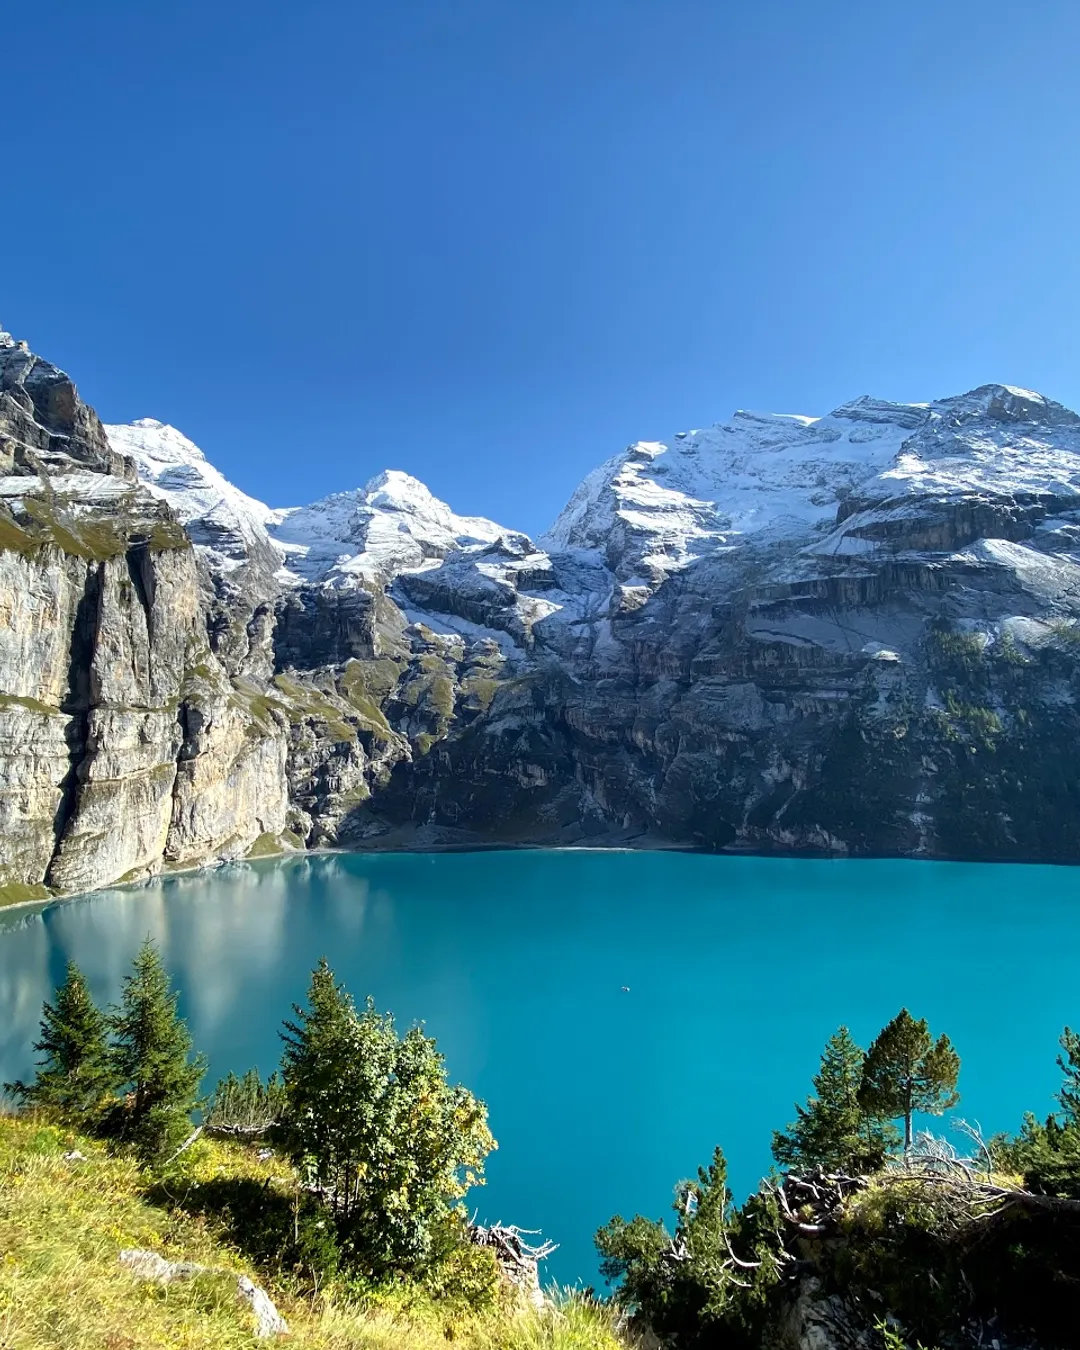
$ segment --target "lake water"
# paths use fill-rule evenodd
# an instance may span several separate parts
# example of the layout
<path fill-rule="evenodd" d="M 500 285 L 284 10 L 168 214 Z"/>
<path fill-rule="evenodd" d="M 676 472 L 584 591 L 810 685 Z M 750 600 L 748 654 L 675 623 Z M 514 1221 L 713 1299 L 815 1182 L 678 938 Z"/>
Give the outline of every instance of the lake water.
<path fill-rule="evenodd" d="M 452 1074 L 486 1099 L 500 1150 L 489 1160 L 488 1185 L 468 1199 L 482 1219 L 540 1229 L 562 1245 L 548 1265 L 548 1279 L 591 1282 L 597 1275 L 590 1235 L 615 1212 L 667 1216 L 674 1184 L 723 1143 L 740 1199 L 768 1168 L 770 1134 L 805 1096 L 825 1038 L 844 1021 L 863 1045 L 904 1004 L 950 1035 L 963 1058 L 960 1113 L 991 1131 L 1018 1126 L 1023 1110 L 1049 1111 L 1057 1084 L 1056 1041 L 1064 1023 L 1080 1024 L 1080 870 L 1037 866 L 790 860 L 681 854 L 531 851 L 428 855 L 326 855 L 224 868 L 32 910 L 0 913 L 0 1080 L 28 1074 L 41 1003 L 74 957 L 101 1000 L 114 999 L 131 958 L 147 933 L 159 941 L 199 1047 L 211 1057 L 211 1078 L 256 1064 L 265 1074 L 277 1064 L 279 1022 L 303 996 L 311 968 L 323 953 L 359 1001 L 370 994 L 404 1026 L 421 1019 L 446 1054 Z"/>

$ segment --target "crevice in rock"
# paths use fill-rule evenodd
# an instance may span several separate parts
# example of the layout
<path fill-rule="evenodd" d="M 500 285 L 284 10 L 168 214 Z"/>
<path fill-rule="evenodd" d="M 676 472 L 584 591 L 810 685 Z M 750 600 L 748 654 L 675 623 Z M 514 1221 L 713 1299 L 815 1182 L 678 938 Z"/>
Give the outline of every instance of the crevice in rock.
<path fill-rule="evenodd" d="M 61 704 L 61 709 L 70 715 L 65 734 L 69 757 L 69 767 L 61 783 L 61 795 L 53 820 L 53 851 L 49 871 L 55 863 L 62 839 L 76 811 L 81 772 L 85 763 L 89 733 L 89 713 L 93 702 L 92 667 L 99 629 L 102 585 L 101 566 L 92 563 L 87 569 L 83 591 L 76 609 L 71 642 L 66 694 Z"/>
<path fill-rule="evenodd" d="M 153 604 L 156 581 L 154 570 L 151 564 L 147 537 L 140 535 L 132 535 L 125 556 L 127 571 L 144 613 L 147 629 L 148 641 L 152 645 L 154 640 L 153 623 Z"/>
<path fill-rule="evenodd" d="M 177 709 L 177 721 L 180 733 L 180 743 L 176 753 L 175 768 L 170 797 L 170 813 L 169 824 L 162 856 L 165 861 L 176 857 L 175 849 L 170 847 L 173 839 L 177 818 L 177 806 L 181 785 L 181 767 L 185 761 L 194 757 L 190 742 L 192 731 L 189 720 L 189 707 L 186 700 L 181 699 Z"/>

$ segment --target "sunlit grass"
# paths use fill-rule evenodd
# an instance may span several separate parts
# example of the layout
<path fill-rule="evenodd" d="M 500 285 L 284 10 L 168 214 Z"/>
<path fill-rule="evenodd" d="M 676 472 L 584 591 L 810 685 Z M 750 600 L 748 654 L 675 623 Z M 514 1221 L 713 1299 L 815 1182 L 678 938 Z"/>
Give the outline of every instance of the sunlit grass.
<path fill-rule="evenodd" d="M 138 1280 L 118 1263 L 121 1249 L 142 1246 L 167 1257 L 249 1274 L 265 1286 L 290 1324 L 289 1344 L 303 1350 L 444 1350 L 449 1341 L 468 1350 L 616 1350 L 621 1344 L 608 1309 L 569 1293 L 542 1311 L 510 1306 L 474 1316 L 455 1311 L 407 1288 L 370 1294 L 358 1303 L 330 1290 L 305 1298 L 286 1283 L 280 1287 L 222 1242 L 211 1218 L 197 1217 L 146 1201 L 147 1179 L 130 1160 L 110 1156 L 100 1146 L 29 1117 L 0 1117 L 0 1350 L 233 1350 L 267 1344 L 255 1338 L 250 1310 L 237 1299 L 233 1274 L 212 1274 L 163 1286 Z M 275 1186 L 287 1182 L 287 1168 L 273 1159 L 259 1161 L 250 1150 L 217 1143 L 197 1146 L 178 1187 L 241 1174 Z M 84 1160 L 64 1158 L 73 1149 L 85 1155 Z"/>

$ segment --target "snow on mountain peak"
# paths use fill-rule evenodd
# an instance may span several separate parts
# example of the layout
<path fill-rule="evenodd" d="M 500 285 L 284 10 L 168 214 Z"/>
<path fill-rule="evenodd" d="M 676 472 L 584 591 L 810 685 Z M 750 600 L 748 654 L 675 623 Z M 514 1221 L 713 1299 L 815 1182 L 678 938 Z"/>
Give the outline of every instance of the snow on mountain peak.
<path fill-rule="evenodd" d="M 543 541 L 547 547 L 600 549 L 620 580 L 657 579 L 703 555 L 727 553 L 750 544 L 767 545 L 787 539 L 798 548 L 820 540 L 836 524 L 839 504 L 850 499 L 871 502 L 922 494 L 953 496 L 982 492 L 1080 494 L 1080 416 L 1032 391 L 998 383 L 932 403 L 897 403 L 863 395 L 819 418 L 742 411 L 707 429 L 679 433 L 671 443 L 636 443 L 584 479 Z"/>
<path fill-rule="evenodd" d="M 253 549 L 272 556 L 266 527 L 275 515 L 265 504 L 244 494 L 209 463 L 201 449 L 175 428 L 153 418 L 142 418 L 130 423 L 105 425 L 105 430 L 112 448 L 134 460 L 139 478 L 153 494 L 169 503 L 196 544 L 213 552 L 223 568 L 235 567 L 249 558 Z"/>
<path fill-rule="evenodd" d="M 457 516 L 446 503 L 435 497 L 423 483 L 401 470 L 386 470 L 372 477 L 363 488 L 337 493 L 312 504 L 279 512 L 271 533 L 286 554 L 287 568 L 306 580 L 320 580 L 332 585 L 349 584 L 359 578 L 389 578 L 400 572 L 432 566 L 459 549 L 492 543 L 506 532 L 503 527 L 485 518 Z"/>
<path fill-rule="evenodd" d="M 217 567 L 227 571 L 259 553 L 267 564 L 276 567 L 281 582 L 318 581 L 344 586 L 366 577 L 388 579 L 402 570 L 435 565 L 454 550 L 492 543 L 506 531 L 486 518 L 458 516 L 419 480 L 400 470 L 386 470 L 372 477 L 363 488 L 336 493 L 308 506 L 275 510 L 239 491 L 214 467 L 196 445 L 176 429 L 156 419 L 144 418 L 105 428 L 113 448 L 134 460 L 140 478 L 152 493 L 168 501 L 197 545 L 211 552 Z"/>
<path fill-rule="evenodd" d="M 116 449 L 134 458 L 146 486 L 172 503 L 194 539 L 226 569 L 259 551 L 284 584 L 383 586 L 406 572 L 399 586 L 413 604 L 450 603 L 449 594 L 497 593 L 507 614 L 553 630 L 557 614 L 580 623 L 604 604 L 607 591 L 643 593 L 672 573 L 705 556 L 735 562 L 863 552 L 888 545 L 890 519 L 937 501 L 984 495 L 1080 497 L 1080 416 L 1032 391 L 998 383 L 932 403 L 896 403 L 864 395 L 819 416 L 737 411 L 727 422 L 679 433 L 669 442 L 637 441 L 584 478 L 538 549 L 529 541 L 486 518 L 459 516 L 417 479 L 400 469 L 384 469 L 359 488 L 332 494 L 307 506 L 273 510 L 234 489 L 181 432 L 152 419 L 106 428 Z M 418 575 L 451 562 L 437 583 Z"/>
<path fill-rule="evenodd" d="M 386 469 L 372 476 L 360 491 L 373 499 L 381 493 L 386 502 L 407 506 L 417 503 L 437 500 L 424 483 L 404 471 L 393 469 Z"/>
<path fill-rule="evenodd" d="M 884 405 L 861 400 L 824 418 L 739 411 L 729 420 L 706 429 L 679 433 L 670 444 L 638 442 L 585 479 L 546 537 L 548 546 L 604 548 L 610 566 L 623 578 L 665 574 L 717 549 L 735 547 L 749 536 L 772 539 L 805 532 L 817 522 L 834 518 L 839 498 L 892 462 L 912 422 L 905 405 Z M 895 418 L 884 416 L 886 406 L 902 410 Z"/>

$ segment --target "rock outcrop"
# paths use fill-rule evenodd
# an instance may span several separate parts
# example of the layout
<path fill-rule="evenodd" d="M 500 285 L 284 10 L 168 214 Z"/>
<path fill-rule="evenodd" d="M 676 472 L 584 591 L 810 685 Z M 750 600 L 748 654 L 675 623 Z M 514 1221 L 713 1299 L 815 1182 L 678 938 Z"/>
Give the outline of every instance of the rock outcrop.
<path fill-rule="evenodd" d="M 242 855 L 259 837 L 284 831 L 287 806 L 285 763 L 286 728 L 254 718 L 231 688 L 227 666 L 212 652 L 207 598 L 214 584 L 173 512 L 140 485 L 133 464 L 112 448 L 98 419 L 80 400 L 67 377 L 5 336 L 0 337 L 0 458 L 8 471 L 0 479 L 0 806 L 0 895 L 12 899 L 83 890 L 207 857 Z"/>
<path fill-rule="evenodd" d="M 185 1261 L 173 1261 L 147 1249 L 125 1249 L 120 1252 L 119 1263 L 137 1279 L 167 1285 L 179 1280 L 222 1276 L 235 1283 L 237 1299 L 251 1307 L 254 1323 L 254 1334 L 260 1338 L 284 1336 L 289 1334 L 289 1326 L 267 1293 L 248 1276 L 218 1267 L 211 1267 Z"/>
<path fill-rule="evenodd" d="M 995 384 L 925 406 L 858 399 L 819 419 L 742 413 L 711 428 L 631 447 L 586 478 L 546 537 L 535 540 L 482 518 L 460 516 L 397 470 L 308 507 L 274 510 L 236 490 L 180 432 L 151 420 L 104 428 L 63 373 L 0 336 L 0 895 L 10 898 L 80 890 L 173 867 L 298 846 L 394 847 L 581 842 L 858 854 L 1080 859 L 1080 717 L 1080 417 L 1039 395 Z"/>

